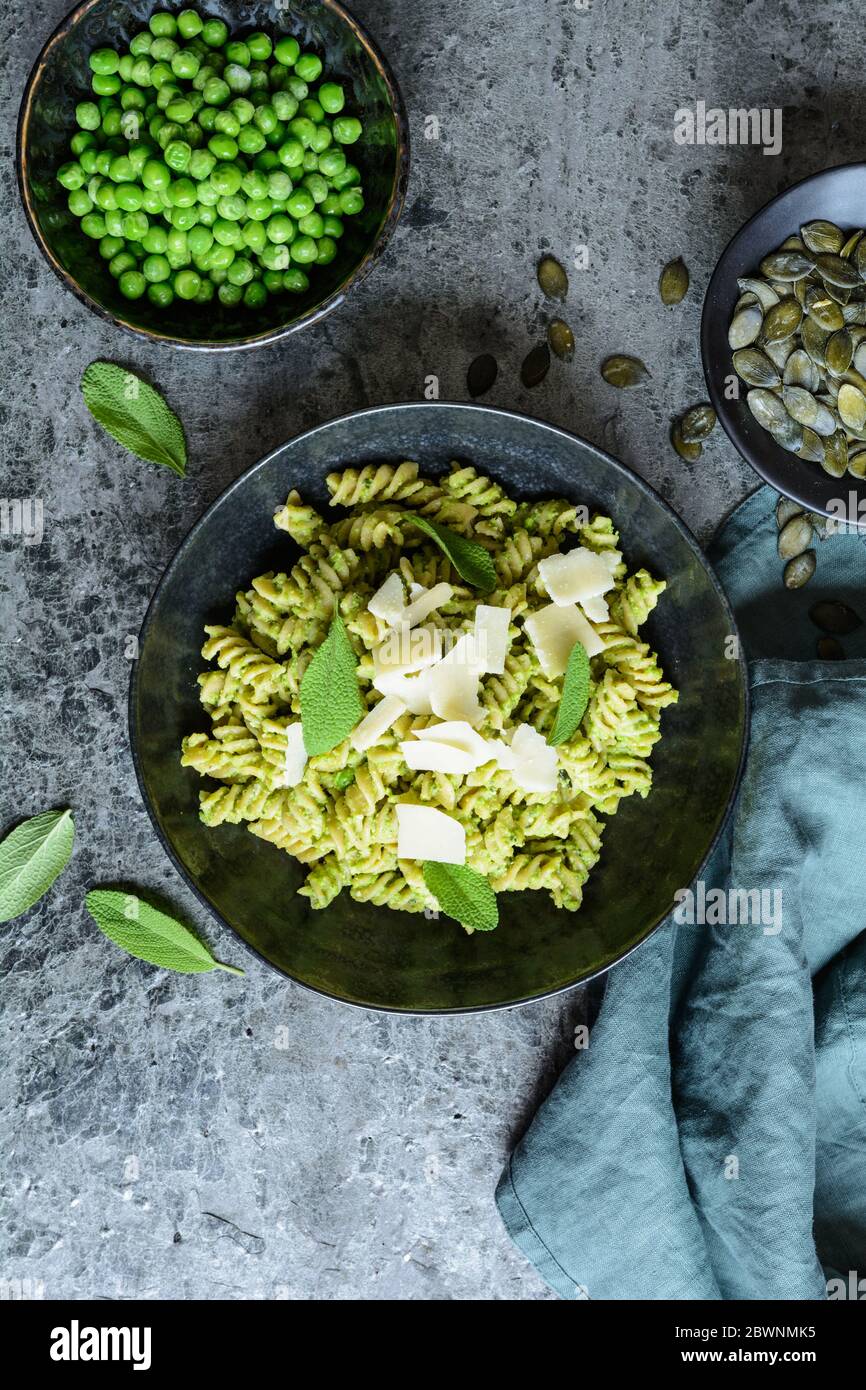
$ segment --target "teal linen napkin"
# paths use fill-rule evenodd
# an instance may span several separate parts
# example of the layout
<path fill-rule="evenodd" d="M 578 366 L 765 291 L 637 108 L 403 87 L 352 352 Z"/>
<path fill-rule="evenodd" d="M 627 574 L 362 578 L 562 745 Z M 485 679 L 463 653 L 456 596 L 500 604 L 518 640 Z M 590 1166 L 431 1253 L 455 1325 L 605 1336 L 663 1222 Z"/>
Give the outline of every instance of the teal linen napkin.
<path fill-rule="evenodd" d="M 649 942 L 611 972 L 587 1048 L 575 1055 L 515 1150 L 499 1183 L 496 1202 L 510 1235 L 550 1285 L 566 1299 L 813 1299 L 866 1296 L 866 626 L 844 642 L 846 661 L 818 662 L 808 608 L 819 598 L 842 598 L 866 614 L 866 537 L 840 534 L 818 545 L 818 572 L 803 591 L 784 591 L 776 549 L 775 492 L 763 487 L 735 512 L 710 548 L 711 559 L 738 617 L 750 666 L 752 733 L 743 786 L 723 839 L 703 875 L 704 924 L 690 924 L 687 901 Z M 714 924 L 712 890 L 723 893 L 722 922 Z"/>

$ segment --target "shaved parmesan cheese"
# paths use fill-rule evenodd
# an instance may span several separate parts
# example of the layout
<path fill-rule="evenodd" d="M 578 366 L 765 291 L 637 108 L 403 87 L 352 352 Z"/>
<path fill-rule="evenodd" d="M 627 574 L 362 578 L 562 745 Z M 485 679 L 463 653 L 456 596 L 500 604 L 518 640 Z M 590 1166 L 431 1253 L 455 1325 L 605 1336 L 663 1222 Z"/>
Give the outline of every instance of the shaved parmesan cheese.
<path fill-rule="evenodd" d="M 480 661 L 480 669 L 482 673 L 503 674 L 505 667 L 505 659 L 510 645 L 509 632 L 511 613 L 510 608 L 478 604 L 475 613 L 475 636 L 476 652 Z"/>
<path fill-rule="evenodd" d="M 293 787 L 299 784 L 303 777 L 308 757 L 304 743 L 302 725 L 299 721 L 288 726 L 286 732 L 286 744 L 284 768 L 283 785 L 287 787 Z"/>
<path fill-rule="evenodd" d="M 509 770 L 515 782 L 525 790 L 540 793 L 551 793 L 557 788 L 557 753 L 533 727 L 522 723 L 514 732 L 509 751 L 511 764 Z"/>
<path fill-rule="evenodd" d="M 399 619 L 404 607 L 404 592 L 403 583 L 399 573 L 395 570 L 388 577 L 368 602 L 368 611 L 390 627 L 395 626 Z"/>
<path fill-rule="evenodd" d="M 423 670 L 416 674 L 406 674 L 384 671 L 373 679 L 373 686 L 384 695 L 393 695 L 400 699 L 413 715 L 431 716 L 433 712 L 430 700 L 430 691 L 429 670 Z"/>
<path fill-rule="evenodd" d="M 451 721 L 438 723 L 427 728 L 414 731 L 415 737 L 423 741 L 434 741 L 438 743 L 445 743 L 462 750 L 474 757 L 478 767 L 492 758 L 489 742 L 480 735 L 465 721 Z"/>
<path fill-rule="evenodd" d="M 568 606 L 603 594 L 614 586 L 610 560 L 584 547 L 580 546 L 569 552 L 554 554 L 539 561 L 538 566 L 539 575 L 554 603 L 560 606 Z"/>
<path fill-rule="evenodd" d="M 474 770 L 478 764 L 471 754 L 451 744 L 413 739 L 400 743 L 400 750 L 409 768 L 416 771 L 431 771 L 459 775 L 463 775 Z"/>
<path fill-rule="evenodd" d="M 453 587 L 445 582 L 440 582 L 416 596 L 410 604 L 403 609 L 400 615 L 400 622 L 411 628 L 425 619 L 431 613 L 449 601 L 453 593 Z"/>
<path fill-rule="evenodd" d="M 602 596 L 591 596 L 581 600 L 580 605 L 587 617 L 594 622 L 603 622 L 609 619 L 609 605 Z"/>
<path fill-rule="evenodd" d="M 444 720 L 465 721 L 471 725 L 479 723 L 483 713 L 478 697 L 479 669 L 475 658 L 474 643 L 474 634 L 464 634 L 442 660 L 430 670 L 430 702 L 434 713 Z"/>
<path fill-rule="evenodd" d="M 464 828 L 458 821 L 433 807 L 398 803 L 395 808 L 398 824 L 397 854 L 399 859 L 429 860 L 446 863 L 465 864 L 466 850 Z"/>
<path fill-rule="evenodd" d="M 440 629 L 429 627 L 419 627 L 413 630 L 402 625 L 390 632 L 383 642 L 373 650 L 374 676 L 373 685 L 377 685 L 377 677 L 384 672 L 406 674 L 422 670 L 439 662 L 442 656 L 442 633 Z"/>
<path fill-rule="evenodd" d="M 409 595 L 410 601 L 413 601 L 428 591 L 425 586 L 413 581 L 409 587 Z"/>
<path fill-rule="evenodd" d="M 590 657 L 597 654 L 604 649 L 604 644 L 576 606 L 561 607 L 556 604 L 550 604 L 525 618 L 524 626 L 535 648 L 543 671 L 546 676 L 553 678 L 564 674 L 571 651 L 577 641 L 582 643 Z"/>
<path fill-rule="evenodd" d="M 397 695 L 391 694 L 385 696 L 357 725 L 351 736 L 351 744 L 358 751 L 365 751 L 376 744 L 379 740 L 404 712 L 407 706 Z"/>

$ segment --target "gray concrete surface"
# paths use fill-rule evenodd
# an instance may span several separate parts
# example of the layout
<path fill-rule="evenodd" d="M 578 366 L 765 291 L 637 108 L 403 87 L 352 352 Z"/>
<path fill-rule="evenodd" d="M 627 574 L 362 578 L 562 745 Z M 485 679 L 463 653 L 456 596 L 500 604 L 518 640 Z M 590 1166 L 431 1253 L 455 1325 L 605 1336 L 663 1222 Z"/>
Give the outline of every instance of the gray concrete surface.
<path fill-rule="evenodd" d="M 432 1299 L 544 1299 L 552 1296 L 503 1234 L 491 1197 L 506 1152 L 568 1054 L 581 1000 L 574 996 L 503 1014 L 437 1021 L 376 1017 L 331 1004 L 277 979 L 207 920 L 156 844 L 135 784 L 126 738 L 127 635 L 135 633 L 162 568 L 191 523 L 232 478 L 285 438 L 329 416 L 372 403 L 421 397 L 427 375 L 439 376 L 442 397 L 465 398 L 465 367 L 483 349 L 499 357 L 500 375 L 487 400 L 562 423 L 610 449 L 651 481 L 703 537 L 756 480 L 718 432 L 695 468 L 681 464 L 666 442 L 670 416 L 704 396 L 697 343 L 701 297 L 718 253 L 742 221 L 782 186 L 820 167 L 863 156 L 860 40 L 845 7 L 831 0 L 731 4 L 729 0 L 504 0 L 354 0 L 390 58 L 411 111 L 415 158 L 407 211 L 384 263 L 337 314 L 282 346 L 213 361 L 150 347 L 104 327 L 60 287 L 38 256 L 17 203 L 11 156 L 19 93 L 40 44 L 67 7 L 66 0 L 10 1 L 2 15 L 5 236 L 2 263 L 4 496 L 44 498 L 46 537 L 38 548 L 2 538 L 3 656 L 2 827 L 52 805 L 73 805 L 79 833 L 73 862 L 46 901 L 0 931 L 3 977 L 0 1186 L 4 1202 L 0 1282 L 31 1281 L 49 1297 Z M 87 886 L 120 880 L 162 893 L 248 976 L 173 977 L 126 958 L 97 935 L 81 907 Z M 192 466 L 185 482 L 125 455 L 88 417 L 77 387 L 84 366 L 104 356 L 133 364 L 160 385 L 186 424 Z M 578 352 L 532 392 L 519 385 L 519 364 L 546 321 L 533 267 L 545 248 L 569 263 L 587 247 L 589 269 L 574 272 L 568 308 Z M 673 139 L 675 109 L 698 102 L 783 108 L 784 151 L 680 146 Z M 598 377 L 598 362 L 612 350 L 637 352 L 653 372 L 644 389 L 618 394 Z M 681 254 L 691 269 L 692 290 L 682 307 L 664 310 L 655 291 L 660 265 Z M 427 116 L 439 118 L 440 139 L 424 139 Z"/>

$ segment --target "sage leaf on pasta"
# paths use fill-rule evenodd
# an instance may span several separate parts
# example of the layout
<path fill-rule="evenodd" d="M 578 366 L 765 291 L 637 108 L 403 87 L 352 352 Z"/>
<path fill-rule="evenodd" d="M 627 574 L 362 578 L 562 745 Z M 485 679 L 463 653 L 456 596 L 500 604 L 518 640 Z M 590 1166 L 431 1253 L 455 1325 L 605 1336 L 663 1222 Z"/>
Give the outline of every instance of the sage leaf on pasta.
<path fill-rule="evenodd" d="M 497 898 L 489 882 L 484 876 L 467 866 L 426 860 L 423 865 L 423 875 L 426 886 L 435 897 L 443 911 L 466 927 L 479 931 L 489 931 L 495 929 L 499 921 Z"/>
<path fill-rule="evenodd" d="M 494 588 L 496 583 L 496 573 L 490 553 L 476 542 L 471 541 L 448 528 L 413 513 L 405 519 L 431 538 L 445 554 L 461 577 L 470 584 L 486 592 Z"/>
<path fill-rule="evenodd" d="M 317 650 L 302 678 L 300 688 L 301 716 L 305 749 L 310 756 L 329 752 L 346 738 L 365 713 L 365 707 L 360 693 L 356 671 L 357 659 L 339 611 L 335 611 L 327 637 Z"/>
<path fill-rule="evenodd" d="M 553 727 L 548 739 L 550 746 L 557 746 L 570 739 L 578 727 L 586 710 L 590 689 L 590 672 L 589 659 L 585 648 L 580 642 L 576 642 L 570 653 L 565 673 L 563 687 Z"/>

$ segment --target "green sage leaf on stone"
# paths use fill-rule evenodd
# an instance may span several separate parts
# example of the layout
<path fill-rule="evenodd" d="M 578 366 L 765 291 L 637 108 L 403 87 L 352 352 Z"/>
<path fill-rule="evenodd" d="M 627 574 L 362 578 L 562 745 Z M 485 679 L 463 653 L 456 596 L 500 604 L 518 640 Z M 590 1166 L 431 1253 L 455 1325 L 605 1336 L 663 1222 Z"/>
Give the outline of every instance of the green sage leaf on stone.
<path fill-rule="evenodd" d="M 590 692 L 590 665 L 586 650 L 580 642 L 576 642 L 569 656 L 561 695 L 553 727 L 547 742 L 552 746 L 557 746 L 569 740 L 577 729 L 586 710 Z"/>
<path fill-rule="evenodd" d="M 71 810 L 66 809 L 42 813 L 25 821 L 10 832 L 0 844 L 0 922 L 7 922 L 24 913 L 44 896 L 68 862 L 73 848 L 74 828 Z"/>
<path fill-rule="evenodd" d="M 300 686 L 301 717 L 305 749 L 310 757 L 329 752 L 346 738 L 365 713 L 356 673 L 357 659 L 340 613 L 336 610 L 327 637 L 318 648 L 304 674 Z"/>
<path fill-rule="evenodd" d="M 448 528 L 416 514 L 407 515 L 406 520 L 421 530 L 435 542 L 451 562 L 458 574 L 470 584 L 484 592 L 492 590 L 496 584 L 496 572 L 489 552 L 476 542 L 471 541 Z"/>
<path fill-rule="evenodd" d="M 244 971 L 216 960 L 205 943 L 174 918 L 156 909 L 133 894 L 112 890 L 93 890 L 86 895 L 86 908 L 103 934 L 129 954 L 156 966 L 179 973 L 202 973 L 217 969 L 234 975 L 243 975 Z"/>
<path fill-rule="evenodd" d="M 423 875 L 426 886 L 436 899 L 443 912 L 473 931 L 491 931 L 498 925 L 499 917 L 496 895 L 487 879 L 467 866 L 425 860 L 423 864 Z"/>
<path fill-rule="evenodd" d="M 81 387 L 86 405 L 97 421 L 127 450 L 145 460 L 168 467 L 179 476 L 185 476 L 187 460 L 186 445 L 182 425 L 158 391 L 134 373 L 113 363 L 98 361 L 87 367 L 82 378 Z"/>

